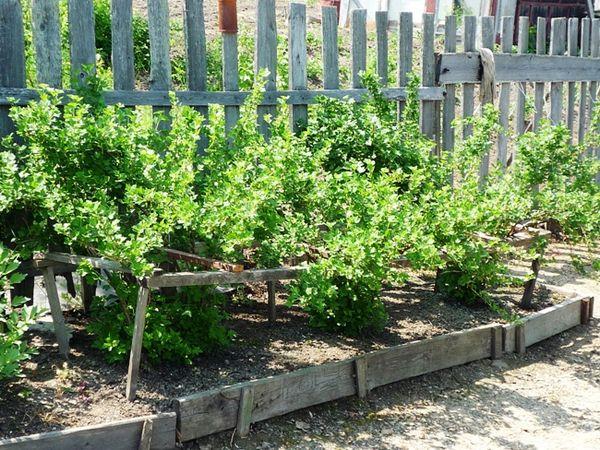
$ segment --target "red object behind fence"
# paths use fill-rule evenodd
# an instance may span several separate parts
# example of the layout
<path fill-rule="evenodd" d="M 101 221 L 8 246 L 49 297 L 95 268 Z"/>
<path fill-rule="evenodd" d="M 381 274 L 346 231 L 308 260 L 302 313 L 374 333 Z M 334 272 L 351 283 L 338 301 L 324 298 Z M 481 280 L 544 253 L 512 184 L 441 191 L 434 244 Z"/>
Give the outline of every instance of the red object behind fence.
<path fill-rule="evenodd" d="M 237 18 L 237 9 L 236 0 L 219 0 L 218 3 L 219 31 L 226 33 L 235 33 L 238 31 Z"/>

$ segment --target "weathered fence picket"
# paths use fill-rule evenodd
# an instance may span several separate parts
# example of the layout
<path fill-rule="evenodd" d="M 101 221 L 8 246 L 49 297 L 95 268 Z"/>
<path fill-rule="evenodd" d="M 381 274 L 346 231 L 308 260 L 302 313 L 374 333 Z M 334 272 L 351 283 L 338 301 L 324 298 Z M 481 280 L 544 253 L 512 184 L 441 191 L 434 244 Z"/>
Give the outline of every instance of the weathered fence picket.
<path fill-rule="evenodd" d="M 47 85 L 54 88 L 60 88 L 62 85 L 62 62 L 61 39 L 59 9 L 59 0 L 32 0 L 31 6 L 32 22 L 32 30 L 36 61 L 36 74 L 38 83 Z"/>
<path fill-rule="evenodd" d="M 508 144 L 509 122 L 510 107 L 511 83 L 502 83 L 500 86 L 499 109 L 500 113 L 499 119 L 500 125 L 502 129 L 498 136 L 497 160 L 502 168 L 507 167 L 508 155 Z M 502 53 L 511 53 L 513 40 L 514 28 L 514 18 L 511 16 L 502 17 L 501 28 L 501 49 Z"/>
<path fill-rule="evenodd" d="M 362 88 L 361 73 L 366 70 L 367 58 L 367 34 L 366 29 L 367 11 L 364 9 L 356 9 L 352 11 L 351 22 L 351 34 L 352 76 L 352 88 Z"/>
<path fill-rule="evenodd" d="M 544 116 L 544 99 L 545 85 L 539 82 L 535 84 L 534 111 L 534 124 L 533 128 L 535 132 L 539 128 L 540 122 Z M 536 55 L 546 55 L 546 19 L 538 16 L 536 28 Z"/>
<path fill-rule="evenodd" d="M 255 66 L 255 73 L 257 78 L 263 70 L 267 71 L 265 81 L 265 91 L 276 91 L 277 69 L 277 28 L 276 23 L 275 0 L 258 0 L 257 7 L 256 49 Z M 265 116 L 274 117 L 276 110 L 276 106 L 258 106 L 258 119 L 259 127 L 264 136 L 269 136 L 269 124 Z M 261 82 L 264 80 L 256 80 Z"/>
<path fill-rule="evenodd" d="M 571 142 L 573 141 L 575 126 L 575 112 L 576 82 L 569 82 L 567 85 L 567 99 L 566 124 L 570 131 Z M 570 56 L 578 56 L 579 20 L 576 18 L 570 18 L 568 22 L 567 54 Z"/>
<path fill-rule="evenodd" d="M 516 131 L 517 135 L 522 135 L 526 130 L 525 105 L 527 93 L 527 82 L 522 82 L 517 84 L 517 94 L 516 117 Z M 517 50 L 519 54 L 525 54 L 528 52 L 529 42 L 529 17 L 519 17 L 518 28 L 518 46 Z"/>
<path fill-rule="evenodd" d="M 435 65 L 434 42 L 434 14 L 423 14 L 422 40 L 422 67 L 421 80 L 423 86 L 435 86 Z M 440 137 L 436 135 L 436 105 L 434 101 L 424 100 L 421 103 L 421 130 L 424 135 L 436 140 Z"/>
<path fill-rule="evenodd" d="M 405 87 L 408 83 L 408 76 L 412 71 L 413 47 L 413 20 L 412 13 L 408 12 L 401 12 L 398 27 L 398 66 L 397 83 L 399 87 Z M 398 119 L 402 118 L 405 102 L 400 100 L 398 103 Z"/>
<path fill-rule="evenodd" d="M 132 0 L 112 0 L 111 7 L 112 60 L 113 80 L 114 90 L 133 90 L 135 87 L 135 76 L 132 19 L 133 19 L 132 4 Z M 58 48 L 60 52 L 60 45 Z"/>
<path fill-rule="evenodd" d="M 307 55 L 306 32 L 306 8 L 305 4 L 295 3 L 291 3 L 289 13 L 289 88 L 292 90 L 307 90 Z M 308 107 L 305 103 L 304 105 L 292 105 L 290 118 L 292 127 L 295 133 L 305 129 L 308 121 Z"/>
<path fill-rule="evenodd" d="M 494 23 L 494 18 L 489 16 L 481 17 L 481 48 L 488 49 L 493 51 L 495 38 Z M 483 154 L 479 172 L 480 181 L 482 184 L 489 174 L 490 156 L 489 150 Z M 493 91 L 491 97 L 486 97 L 485 93 L 486 89 L 480 89 L 480 93 L 482 109 L 482 114 L 485 105 L 494 102 Z"/>
<path fill-rule="evenodd" d="M 455 118 L 456 100 L 456 89 L 454 84 L 448 84 L 446 87 L 446 94 L 443 107 L 443 118 L 442 127 L 443 131 L 442 142 L 442 148 L 447 151 L 451 151 L 454 147 L 455 139 L 455 131 L 453 126 L 453 122 Z M 444 49 L 446 53 L 452 53 L 456 52 L 456 16 L 447 16 L 445 22 L 445 34 Z"/>
<path fill-rule="evenodd" d="M 563 55 L 565 51 L 566 19 L 562 18 L 552 18 L 551 24 L 550 55 Z M 562 122 L 563 96 L 563 82 L 552 82 L 550 85 L 550 119 L 554 125 Z"/>
<path fill-rule="evenodd" d="M 476 52 L 477 20 L 475 16 L 466 16 L 464 19 L 463 37 L 464 45 L 464 52 Z M 472 117 L 474 113 L 474 100 L 475 84 L 471 83 L 463 83 L 463 113 L 462 117 L 467 118 Z M 463 139 L 465 139 L 472 134 L 472 124 L 468 123 L 463 125 Z"/>
<path fill-rule="evenodd" d="M 169 14 L 168 4 L 167 0 L 148 0 L 148 18 L 150 49 L 150 89 L 157 91 L 169 91 L 172 87 L 172 77 L 170 55 Z M 154 112 L 168 115 L 170 108 L 166 107 L 154 106 Z M 170 126 L 170 120 L 161 120 L 160 127 L 164 129 Z"/>
<path fill-rule="evenodd" d="M 588 96 L 589 95 L 588 88 L 588 84 L 585 80 L 580 83 L 579 125 L 578 126 L 578 143 L 581 144 L 584 140 L 585 133 L 587 129 L 587 118 Z M 591 23 L 589 18 L 585 18 L 581 20 L 580 43 L 580 55 L 583 59 L 589 57 L 590 53 L 590 27 Z"/>

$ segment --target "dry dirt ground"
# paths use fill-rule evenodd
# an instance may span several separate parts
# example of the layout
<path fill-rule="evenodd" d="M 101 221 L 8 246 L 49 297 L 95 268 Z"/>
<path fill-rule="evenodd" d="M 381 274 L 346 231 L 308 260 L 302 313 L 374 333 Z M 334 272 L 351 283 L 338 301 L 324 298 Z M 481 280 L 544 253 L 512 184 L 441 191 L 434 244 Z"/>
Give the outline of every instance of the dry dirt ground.
<path fill-rule="evenodd" d="M 304 449 L 387 448 L 528 449 L 600 449 L 600 315 L 597 307 L 595 317 L 589 327 L 581 326 L 529 348 L 524 356 L 511 355 L 497 362 L 486 360 L 408 380 L 375 390 L 365 402 L 352 398 L 313 408 L 254 425 L 249 438 L 232 440 L 232 433 L 223 433 L 195 442 L 191 448 L 277 448 Z M 597 274 L 583 274 L 574 267 L 573 260 L 581 262 L 600 258 L 599 252 L 592 254 L 580 248 L 572 249 L 565 245 L 555 245 L 548 253 L 549 259 L 542 274 L 542 280 L 600 298 L 600 284 Z"/>

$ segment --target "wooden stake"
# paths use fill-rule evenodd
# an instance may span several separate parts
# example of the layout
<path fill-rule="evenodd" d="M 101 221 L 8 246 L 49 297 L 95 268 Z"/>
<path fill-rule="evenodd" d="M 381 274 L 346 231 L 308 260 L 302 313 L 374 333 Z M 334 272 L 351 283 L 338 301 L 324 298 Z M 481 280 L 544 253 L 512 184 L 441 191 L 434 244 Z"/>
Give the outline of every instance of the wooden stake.
<path fill-rule="evenodd" d="M 521 324 L 515 327 L 515 336 L 516 352 L 519 354 L 523 354 L 526 352 L 525 331 L 525 324 Z"/>
<path fill-rule="evenodd" d="M 58 343 L 60 353 L 63 357 L 68 358 L 69 350 L 69 333 L 64 321 L 57 289 L 55 281 L 55 276 L 53 267 L 49 266 L 43 269 L 43 273 L 45 285 L 49 303 L 56 336 Z"/>
<path fill-rule="evenodd" d="M 501 359 L 503 355 L 503 328 L 501 324 L 491 329 L 491 337 L 492 335 L 491 344 L 491 359 L 495 360 L 497 359 Z"/>
<path fill-rule="evenodd" d="M 354 359 L 356 380 L 357 392 L 358 397 L 362 399 L 366 398 L 369 392 L 367 381 L 367 360 L 365 356 L 362 356 Z"/>
<path fill-rule="evenodd" d="M 145 322 L 145 317 L 149 296 L 149 288 L 145 286 L 141 286 L 138 293 L 138 298 L 137 302 L 133 336 L 131 349 L 127 380 L 126 394 L 128 401 L 132 401 L 136 398 L 137 382 L 138 378 L 142 347 Z"/>
<path fill-rule="evenodd" d="M 248 386 L 241 389 L 239 403 L 236 430 L 236 435 L 239 437 L 246 437 L 249 433 L 252 420 L 252 414 L 254 405 L 254 390 L 252 386 Z"/>

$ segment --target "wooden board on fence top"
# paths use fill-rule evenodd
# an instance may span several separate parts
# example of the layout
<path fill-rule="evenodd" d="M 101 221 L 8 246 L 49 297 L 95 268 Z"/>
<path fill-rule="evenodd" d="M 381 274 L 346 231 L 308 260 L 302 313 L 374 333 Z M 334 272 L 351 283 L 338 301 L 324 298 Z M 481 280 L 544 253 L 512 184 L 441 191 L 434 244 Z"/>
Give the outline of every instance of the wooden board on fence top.
<path fill-rule="evenodd" d="M 600 80 L 600 59 L 565 56 L 553 56 L 526 54 L 494 54 L 495 62 L 495 82 L 536 82 L 584 81 L 595 80 Z M 438 56 L 439 83 L 475 83 L 480 81 L 481 75 L 479 53 L 445 54 Z"/>
<path fill-rule="evenodd" d="M 92 449 L 129 450 L 138 450 L 144 424 L 147 419 L 152 419 L 151 449 L 173 449 L 176 445 L 176 413 L 172 412 L 142 417 L 104 424 L 75 428 L 59 431 L 37 434 L 4 440 L 0 440 L 0 449 L 5 450 L 69 450 Z"/>
<path fill-rule="evenodd" d="M 537 312 L 528 317 L 525 322 L 525 345 L 529 346 L 569 329 L 579 324 L 581 319 L 581 304 L 582 298 L 576 298 Z"/>

